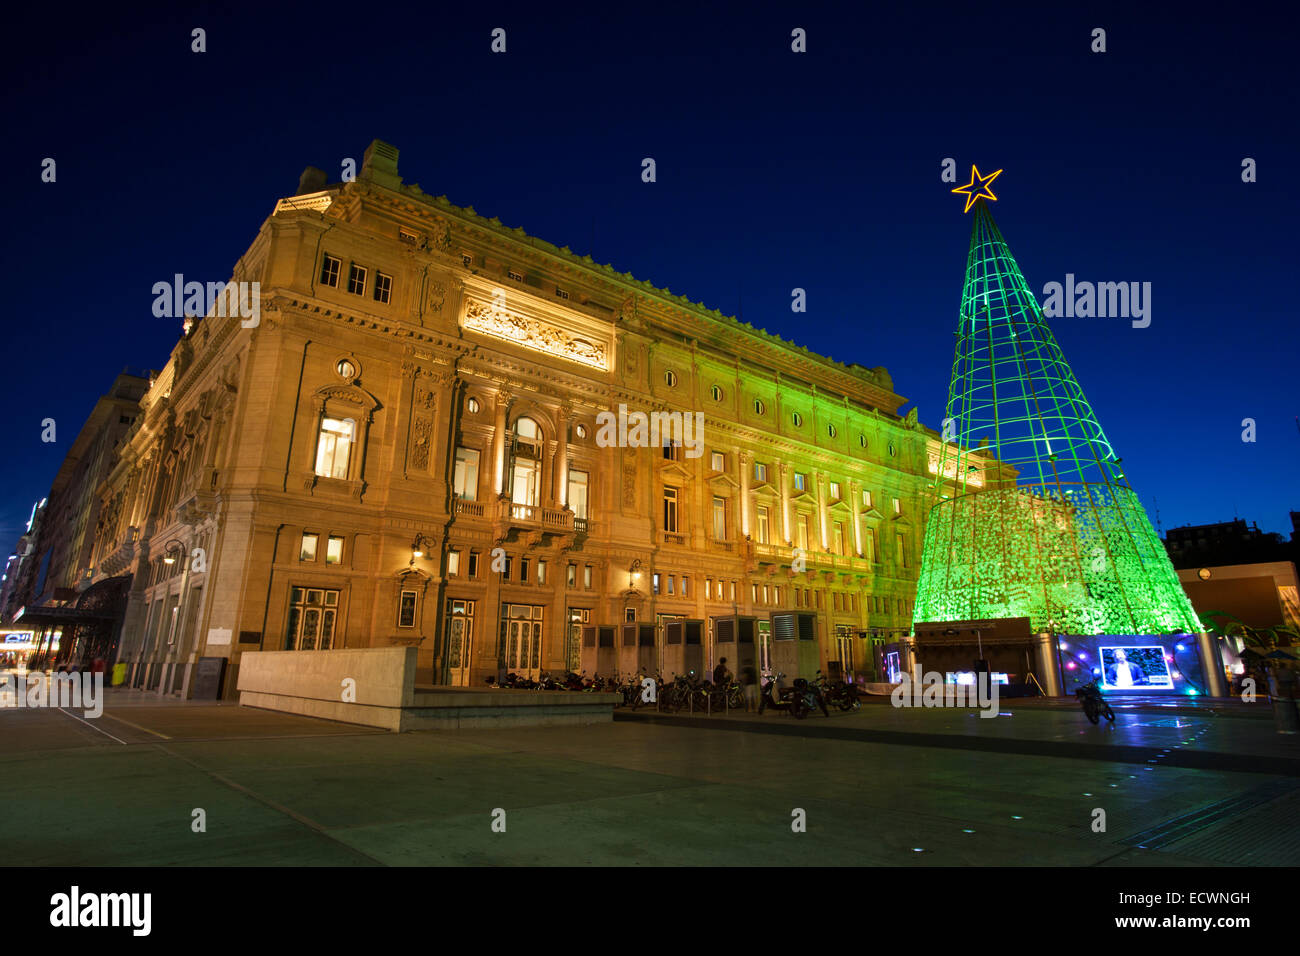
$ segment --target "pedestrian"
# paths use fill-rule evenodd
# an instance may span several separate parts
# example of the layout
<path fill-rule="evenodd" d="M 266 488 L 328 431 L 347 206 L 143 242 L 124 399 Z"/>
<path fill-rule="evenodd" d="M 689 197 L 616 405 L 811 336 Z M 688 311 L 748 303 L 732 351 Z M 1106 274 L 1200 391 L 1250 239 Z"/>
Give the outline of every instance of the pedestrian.
<path fill-rule="evenodd" d="M 715 687 L 725 687 L 730 679 L 731 675 L 726 666 L 727 658 L 721 657 L 713 672 L 713 683 Z"/>
<path fill-rule="evenodd" d="M 753 665 L 746 665 L 741 669 L 740 680 L 743 688 L 746 705 L 746 712 L 757 709 L 758 699 L 758 684 L 757 673 Z"/>

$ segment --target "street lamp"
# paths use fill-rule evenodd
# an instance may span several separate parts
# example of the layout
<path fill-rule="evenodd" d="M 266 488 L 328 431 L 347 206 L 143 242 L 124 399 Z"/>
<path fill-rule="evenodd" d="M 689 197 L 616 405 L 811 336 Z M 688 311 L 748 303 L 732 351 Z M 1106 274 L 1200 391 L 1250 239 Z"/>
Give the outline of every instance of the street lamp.
<path fill-rule="evenodd" d="M 183 555 L 185 551 L 184 543 L 177 539 L 172 539 L 164 545 L 164 551 L 163 562 L 168 565 L 174 564 L 178 553 Z"/>

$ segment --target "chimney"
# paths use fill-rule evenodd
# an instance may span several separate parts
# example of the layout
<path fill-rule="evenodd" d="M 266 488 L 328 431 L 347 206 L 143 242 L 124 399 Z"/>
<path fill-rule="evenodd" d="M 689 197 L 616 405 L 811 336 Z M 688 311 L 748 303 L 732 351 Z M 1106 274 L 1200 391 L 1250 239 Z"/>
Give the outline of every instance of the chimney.
<path fill-rule="evenodd" d="M 324 171 L 313 166 L 307 166 L 300 177 L 297 191 L 294 195 L 302 195 L 322 191 L 327 184 L 327 175 Z"/>
<path fill-rule="evenodd" d="M 395 189 L 401 186 L 402 181 L 398 173 L 398 148 L 376 138 L 364 152 L 362 170 L 359 178 Z"/>

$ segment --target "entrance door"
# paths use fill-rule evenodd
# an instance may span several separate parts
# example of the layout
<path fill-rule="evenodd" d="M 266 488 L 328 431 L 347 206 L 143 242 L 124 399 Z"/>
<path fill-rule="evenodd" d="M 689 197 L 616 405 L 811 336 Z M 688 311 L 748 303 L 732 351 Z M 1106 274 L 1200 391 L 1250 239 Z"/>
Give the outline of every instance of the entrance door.
<path fill-rule="evenodd" d="M 841 671 L 841 679 L 847 680 L 851 679 L 855 667 L 854 656 L 854 638 L 850 627 L 845 625 L 836 625 L 835 644 L 835 658 L 839 663 Z"/>
<path fill-rule="evenodd" d="M 757 624 L 757 634 L 759 669 L 760 674 L 765 675 L 771 673 L 771 620 L 759 620 Z"/>
<path fill-rule="evenodd" d="M 473 630 L 473 601 L 451 600 L 449 604 L 447 631 L 447 660 L 448 682 L 455 686 L 469 686 L 472 666 Z"/>
<path fill-rule="evenodd" d="M 503 609 L 503 634 L 504 644 L 502 656 L 505 669 L 520 676 L 536 679 L 540 676 L 542 617 L 543 608 L 539 606 L 505 605 Z"/>

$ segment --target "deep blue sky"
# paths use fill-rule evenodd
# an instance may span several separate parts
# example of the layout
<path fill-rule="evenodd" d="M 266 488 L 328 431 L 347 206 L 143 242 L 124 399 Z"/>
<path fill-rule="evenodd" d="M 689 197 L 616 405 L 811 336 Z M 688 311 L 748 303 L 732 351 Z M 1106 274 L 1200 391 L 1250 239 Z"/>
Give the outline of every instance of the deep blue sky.
<path fill-rule="evenodd" d="M 174 275 L 224 280 L 279 197 L 292 194 L 304 165 L 338 171 L 376 136 L 399 146 L 405 181 L 734 315 L 840 360 L 885 366 L 928 425 L 942 418 L 971 222 L 939 176 L 942 158 L 956 158 L 963 184 L 971 164 L 1002 169 L 994 213 L 1033 290 L 1065 278 L 1153 283 L 1152 326 L 1135 330 L 1126 319 L 1056 319 L 1055 332 L 1141 498 L 1166 527 L 1244 517 L 1289 532 L 1288 509 L 1300 509 L 1296 287 L 1297 78 L 1290 20 L 1256 8 L 1207 18 L 1094 4 L 1055 10 L 921 4 L 908 12 L 806 6 L 610 4 L 588 11 L 479 4 L 286 8 L 177 4 L 150 15 L 107 6 L 97 16 L 44 3 L 23 7 L 2 36 L 8 176 L 4 192 L 5 340 L 12 376 L 2 434 L 9 457 L 0 482 L 0 547 L 10 547 L 94 403 L 123 366 L 161 367 L 180 332 L 178 321 L 153 318 L 151 285 Z M 808 315 L 790 313 L 791 288 L 808 290 Z M 1107 29 L 1108 53 L 1089 53 L 1091 28 Z M 790 53 L 791 28 L 807 29 L 809 53 Z M 489 53 L 491 28 L 507 29 L 507 54 Z M 208 53 L 190 53 L 190 29 L 206 28 Z M 40 421 L 56 418 L 59 442 L 42 445 Z M 1259 182 L 1241 183 L 1240 161 L 1257 159 Z M 658 183 L 641 183 L 640 161 L 656 158 Z M 57 159 L 57 183 L 40 182 L 41 159 Z M 1241 442 L 1244 417 L 1257 420 L 1258 442 Z"/>

